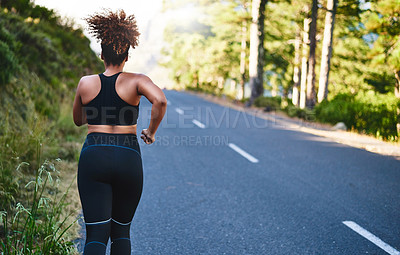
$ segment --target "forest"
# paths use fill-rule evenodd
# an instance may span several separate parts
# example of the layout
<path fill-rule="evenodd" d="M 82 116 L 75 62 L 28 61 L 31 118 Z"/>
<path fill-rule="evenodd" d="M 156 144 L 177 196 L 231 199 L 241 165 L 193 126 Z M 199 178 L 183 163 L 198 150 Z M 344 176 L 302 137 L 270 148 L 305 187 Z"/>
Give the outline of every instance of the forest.
<path fill-rule="evenodd" d="M 202 0 L 190 1 L 164 1 L 164 12 L 184 8 L 189 14 L 184 22 L 178 18 L 170 22 L 165 31 L 165 39 L 169 45 L 163 49 L 164 58 L 162 64 L 170 69 L 170 76 L 176 83 L 185 88 L 228 97 L 261 107 L 281 110 L 291 116 L 333 124 L 344 122 L 349 130 L 372 135 L 381 139 L 391 141 L 399 141 L 400 29 L 400 1 L 396 0 L 365 1 L 361 0 L 295 0 L 291 1 L 243 0 L 219 1 Z"/>

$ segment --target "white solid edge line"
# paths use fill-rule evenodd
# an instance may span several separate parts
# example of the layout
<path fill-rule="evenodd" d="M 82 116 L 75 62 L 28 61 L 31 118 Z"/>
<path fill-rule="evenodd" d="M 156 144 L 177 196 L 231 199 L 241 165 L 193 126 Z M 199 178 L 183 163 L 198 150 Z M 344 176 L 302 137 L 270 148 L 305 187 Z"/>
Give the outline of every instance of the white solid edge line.
<path fill-rule="evenodd" d="M 197 126 L 200 128 L 204 129 L 205 127 L 205 125 L 204 124 L 200 122 L 195 119 L 193 119 L 192 122 Z"/>
<path fill-rule="evenodd" d="M 243 150 L 236 145 L 232 143 L 228 143 L 229 147 L 247 159 L 251 162 L 253 163 L 257 163 L 260 161 L 254 157 L 246 152 L 246 151 Z"/>
<path fill-rule="evenodd" d="M 391 255 L 400 255 L 400 252 L 395 249 L 383 241 L 379 238 L 360 226 L 356 223 L 352 221 L 343 221 L 343 225 L 344 224 L 353 230 L 379 247 Z"/>
<path fill-rule="evenodd" d="M 175 109 L 175 110 L 177 113 L 182 115 L 183 113 L 184 115 L 184 111 L 182 109 L 178 108 Z"/>

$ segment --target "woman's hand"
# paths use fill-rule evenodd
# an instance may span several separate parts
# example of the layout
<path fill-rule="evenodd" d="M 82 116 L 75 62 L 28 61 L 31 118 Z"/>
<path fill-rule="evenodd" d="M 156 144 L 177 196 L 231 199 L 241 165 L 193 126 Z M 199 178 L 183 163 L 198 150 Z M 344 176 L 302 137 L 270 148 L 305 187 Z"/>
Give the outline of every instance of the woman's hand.
<path fill-rule="evenodd" d="M 141 137 L 146 144 L 152 144 L 155 140 L 154 134 L 153 134 L 147 129 L 143 129 L 141 133 L 142 134 Z"/>

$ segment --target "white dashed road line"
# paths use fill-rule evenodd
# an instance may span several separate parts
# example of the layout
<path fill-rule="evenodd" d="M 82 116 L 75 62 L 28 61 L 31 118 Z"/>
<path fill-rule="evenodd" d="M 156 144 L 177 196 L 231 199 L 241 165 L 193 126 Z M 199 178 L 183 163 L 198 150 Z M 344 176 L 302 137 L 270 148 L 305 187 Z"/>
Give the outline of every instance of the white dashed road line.
<path fill-rule="evenodd" d="M 199 121 L 195 119 L 193 119 L 192 122 L 193 123 L 200 128 L 204 129 L 205 127 L 205 125 Z M 184 113 L 184 111 L 180 108 L 175 108 L 175 110 L 178 114 L 183 115 Z"/>
<path fill-rule="evenodd" d="M 379 238 L 363 228 L 356 223 L 352 221 L 343 221 L 343 225 L 344 224 L 362 236 L 376 245 L 380 248 L 387 252 L 388 254 L 393 255 L 400 255 L 400 252 L 395 249 L 383 241 Z"/>
<path fill-rule="evenodd" d="M 197 126 L 200 128 L 204 129 L 205 127 L 205 125 L 204 124 L 200 122 L 195 119 L 193 119 L 192 122 Z"/>
<path fill-rule="evenodd" d="M 167 105 L 171 105 L 171 103 L 168 99 L 167 101 Z"/>
<path fill-rule="evenodd" d="M 175 109 L 175 110 L 178 114 L 183 115 L 184 113 L 184 111 L 182 109 L 178 108 Z"/>
<path fill-rule="evenodd" d="M 251 162 L 253 163 L 257 163 L 260 161 L 254 157 L 243 150 L 236 145 L 232 143 L 228 143 L 229 147 L 247 159 Z"/>

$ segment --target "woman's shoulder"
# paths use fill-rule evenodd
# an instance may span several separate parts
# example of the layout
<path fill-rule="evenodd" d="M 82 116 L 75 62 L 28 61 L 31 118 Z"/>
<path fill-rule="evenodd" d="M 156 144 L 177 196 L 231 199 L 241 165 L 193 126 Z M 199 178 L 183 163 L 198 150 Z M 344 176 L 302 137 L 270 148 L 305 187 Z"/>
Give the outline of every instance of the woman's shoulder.
<path fill-rule="evenodd" d="M 81 83 L 86 83 L 94 80 L 98 80 L 99 78 L 98 79 L 98 74 L 91 74 L 93 75 L 88 75 L 81 77 L 80 82 Z"/>
<path fill-rule="evenodd" d="M 94 75 L 88 75 L 81 77 L 81 78 L 78 84 L 77 90 L 81 92 L 83 92 L 89 89 L 90 89 L 91 85 L 92 84 L 99 80 L 99 78 L 97 74 L 92 74 Z"/>
<path fill-rule="evenodd" d="M 130 78 L 143 78 L 147 77 L 148 79 L 148 76 L 144 74 L 140 73 L 127 72 L 123 72 L 123 75 Z"/>
<path fill-rule="evenodd" d="M 126 72 L 123 72 L 123 77 L 130 80 L 131 81 L 136 84 L 140 84 L 145 83 L 152 80 L 146 75 L 141 73 Z"/>
<path fill-rule="evenodd" d="M 96 74 L 92 74 L 94 75 L 87 75 L 80 78 L 82 79 L 80 79 L 78 87 L 81 86 L 88 86 L 85 84 L 89 84 L 99 80 L 99 76 Z"/>

